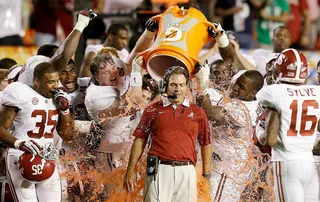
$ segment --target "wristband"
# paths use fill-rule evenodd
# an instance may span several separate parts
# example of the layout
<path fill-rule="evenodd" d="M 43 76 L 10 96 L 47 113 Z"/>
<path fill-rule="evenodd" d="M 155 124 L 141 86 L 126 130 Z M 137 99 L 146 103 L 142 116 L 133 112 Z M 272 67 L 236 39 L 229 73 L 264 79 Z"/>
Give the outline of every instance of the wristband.
<path fill-rule="evenodd" d="M 81 32 L 82 33 L 86 26 L 85 22 L 79 21 L 78 21 L 75 26 L 74 29 L 75 29 Z"/>
<path fill-rule="evenodd" d="M 224 47 L 228 46 L 229 42 L 229 40 L 226 34 L 224 32 L 218 39 L 217 41 L 218 45 L 218 47 L 222 48 L 226 48 Z"/>
<path fill-rule="evenodd" d="M 145 30 L 143 33 L 143 35 L 147 38 L 154 38 L 155 36 L 155 32 L 152 32 L 146 29 Z"/>
<path fill-rule="evenodd" d="M 142 85 L 142 77 L 140 72 L 131 72 L 130 77 L 130 85 L 136 87 L 141 87 Z"/>
<path fill-rule="evenodd" d="M 19 148 L 21 143 L 25 141 L 23 140 L 16 140 L 14 143 L 14 148 L 17 149 L 21 149 Z"/>
<path fill-rule="evenodd" d="M 68 109 L 64 111 L 62 110 L 60 110 L 60 112 L 62 115 L 66 115 L 70 113 L 70 110 Z"/>

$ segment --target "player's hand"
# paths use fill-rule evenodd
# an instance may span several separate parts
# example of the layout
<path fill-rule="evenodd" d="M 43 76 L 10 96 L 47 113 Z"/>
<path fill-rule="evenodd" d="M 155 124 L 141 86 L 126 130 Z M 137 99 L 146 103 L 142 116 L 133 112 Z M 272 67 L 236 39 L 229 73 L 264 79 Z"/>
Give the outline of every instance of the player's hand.
<path fill-rule="evenodd" d="M 43 148 L 34 141 L 32 140 L 27 141 L 21 140 L 16 140 L 14 144 L 15 149 L 20 149 L 18 150 L 24 151 L 28 153 L 36 155 L 40 155 L 40 157 L 43 149 Z"/>
<path fill-rule="evenodd" d="M 53 100 L 57 107 L 59 109 L 63 112 L 67 113 L 69 111 L 69 107 L 68 94 L 62 90 L 61 89 L 57 89 L 54 91 Z"/>
<path fill-rule="evenodd" d="M 145 24 L 146 29 L 151 32 L 155 32 L 155 30 L 158 30 L 159 25 L 157 20 L 153 20 L 151 17 Z"/>
<path fill-rule="evenodd" d="M 198 66 L 199 70 L 195 75 L 199 83 L 201 88 L 204 89 L 207 87 L 209 82 L 210 68 L 207 60 L 205 60 L 203 64 L 203 65 Z"/>
<path fill-rule="evenodd" d="M 210 37 L 211 35 L 211 37 L 216 39 L 216 38 L 221 36 L 225 31 L 222 28 L 220 24 L 221 23 L 214 23 L 212 24 L 216 27 L 209 26 L 208 29 L 208 33 Z"/>
<path fill-rule="evenodd" d="M 93 18 L 97 17 L 97 14 L 92 11 L 94 10 L 90 9 L 85 9 L 81 10 L 78 16 L 78 22 L 84 22 L 86 27 L 87 26 L 88 26 L 90 20 L 95 19 Z"/>
<path fill-rule="evenodd" d="M 233 45 L 235 52 L 240 52 L 240 48 L 238 43 L 236 43 L 238 42 L 233 39 L 229 39 L 230 43 Z"/>
<path fill-rule="evenodd" d="M 134 188 L 136 185 L 136 174 L 133 172 L 134 173 L 128 172 L 127 171 L 124 181 L 124 186 L 128 193 L 129 192 L 134 192 Z"/>

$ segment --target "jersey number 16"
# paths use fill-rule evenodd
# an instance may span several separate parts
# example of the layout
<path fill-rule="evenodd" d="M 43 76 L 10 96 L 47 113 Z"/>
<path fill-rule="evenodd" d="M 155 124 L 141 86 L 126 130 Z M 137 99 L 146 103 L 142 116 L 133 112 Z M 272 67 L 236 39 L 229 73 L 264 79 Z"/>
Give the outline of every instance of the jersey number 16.
<path fill-rule="evenodd" d="M 305 100 L 304 102 L 303 100 L 301 114 L 299 118 L 301 120 L 299 132 L 302 136 L 311 136 L 315 133 L 314 132 L 318 120 L 316 115 L 308 115 L 308 107 L 312 107 L 315 109 L 319 109 L 318 102 L 314 100 Z M 292 111 L 290 127 L 286 134 L 289 136 L 297 136 L 298 132 L 296 128 L 296 124 L 298 116 L 298 102 L 299 101 L 295 100 L 291 103 L 290 108 Z M 308 121 L 312 124 L 311 125 L 310 129 L 306 129 L 306 125 Z"/>

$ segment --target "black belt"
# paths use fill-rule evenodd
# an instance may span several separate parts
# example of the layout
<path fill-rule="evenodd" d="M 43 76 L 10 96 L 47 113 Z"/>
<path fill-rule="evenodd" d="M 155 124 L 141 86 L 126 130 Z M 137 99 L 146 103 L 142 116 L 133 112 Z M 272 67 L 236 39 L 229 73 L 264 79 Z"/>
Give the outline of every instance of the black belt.
<path fill-rule="evenodd" d="M 164 160 L 160 160 L 160 164 L 175 166 L 181 166 L 192 165 L 194 164 L 190 161 L 183 162 L 181 161 L 174 161 Z"/>

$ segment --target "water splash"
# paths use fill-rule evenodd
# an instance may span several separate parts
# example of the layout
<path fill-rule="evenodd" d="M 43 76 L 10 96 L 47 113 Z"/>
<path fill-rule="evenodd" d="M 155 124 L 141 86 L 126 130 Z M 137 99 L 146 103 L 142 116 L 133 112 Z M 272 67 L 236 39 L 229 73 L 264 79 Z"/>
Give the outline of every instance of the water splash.
<path fill-rule="evenodd" d="M 214 160 L 214 169 L 219 173 L 228 173 L 228 179 L 240 189 L 230 190 L 238 194 L 235 198 L 228 201 L 260 201 L 263 197 L 263 201 L 274 201 L 273 188 L 273 179 L 271 165 L 269 156 L 260 152 L 258 148 L 254 145 L 252 140 L 253 128 L 251 127 L 250 116 L 248 111 L 243 103 L 239 101 L 228 99 L 223 99 L 223 105 L 228 106 L 230 111 L 239 111 L 239 113 L 233 113 L 233 118 L 241 123 L 230 123 L 226 126 L 212 128 L 213 134 L 213 150 L 223 161 Z M 126 144 L 121 155 L 119 167 L 110 171 L 105 171 L 97 161 L 96 156 L 102 137 L 98 137 L 104 135 L 103 130 L 99 132 L 96 131 L 86 135 L 80 135 L 74 143 L 73 150 L 68 152 L 65 156 L 60 159 L 61 163 L 64 167 L 61 177 L 68 181 L 68 189 L 69 195 L 73 195 L 79 201 L 99 201 L 116 202 L 130 201 L 134 202 L 143 201 L 143 193 L 146 164 L 146 154 L 143 155 L 137 167 L 138 178 L 134 193 L 127 193 L 123 185 L 131 144 Z M 216 192 L 212 190 L 212 186 L 206 179 L 201 176 L 202 170 L 202 163 L 200 157 L 196 167 L 197 168 L 198 184 L 198 202 L 208 202 L 212 201 Z M 127 98 L 127 107 L 117 116 L 111 119 L 122 118 L 126 117 L 130 112 L 132 108 L 142 108 Z M 126 141 L 133 131 L 125 133 L 118 130 L 118 133 L 122 141 Z M 110 122 L 110 118 L 101 118 L 100 125 Z M 193 91 L 188 92 L 189 97 L 194 98 Z"/>

